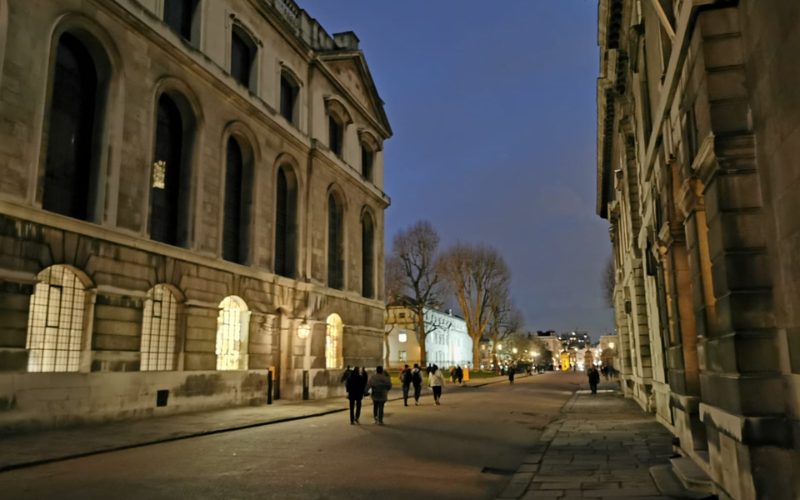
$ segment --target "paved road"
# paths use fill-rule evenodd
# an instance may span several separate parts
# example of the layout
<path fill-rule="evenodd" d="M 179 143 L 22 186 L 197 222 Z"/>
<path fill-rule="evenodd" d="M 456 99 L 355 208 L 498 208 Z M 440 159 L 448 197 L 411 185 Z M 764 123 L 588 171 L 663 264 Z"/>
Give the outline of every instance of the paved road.
<path fill-rule="evenodd" d="M 544 427 L 558 415 L 560 409 L 584 377 L 580 375 L 551 373 L 517 380 L 513 387 L 503 383 L 476 388 L 446 387 L 441 406 L 434 406 L 428 397 L 421 406 L 404 408 L 401 402 L 390 402 L 386 408 L 385 427 L 371 423 L 371 404 L 361 419 L 361 425 L 350 426 L 346 413 L 341 413 L 70 460 L 0 474 L 0 490 L 3 498 L 172 498 L 408 498 L 415 495 L 440 499 L 494 498 L 503 491 L 510 478 L 503 471 L 514 472 Z"/>

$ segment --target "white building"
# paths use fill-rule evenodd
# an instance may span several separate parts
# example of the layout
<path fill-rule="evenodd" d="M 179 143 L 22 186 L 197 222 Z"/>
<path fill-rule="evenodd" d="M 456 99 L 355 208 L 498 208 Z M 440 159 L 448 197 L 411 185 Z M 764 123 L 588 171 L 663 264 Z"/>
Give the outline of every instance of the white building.
<path fill-rule="evenodd" d="M 435 364 L 444 368 L 459 365 L 463 367 L 472 366 L 472 351 L 473 341 L 468 334 L 465 321 L 461 318 L 452 314 L 451 310 L 444 312 L 426 308 L 424 313 L 427 335 L 425 343 L 427 364 Z M 384 345 L 385 353 L 384 359 L 388 359 L 388 366 L 393 367 L 408 364 L 420 363 L 420 347 L 416 332 L 415 312 L 411 308 L 400 305 L 387 307 L 386 328 L 388 332 Z"/>

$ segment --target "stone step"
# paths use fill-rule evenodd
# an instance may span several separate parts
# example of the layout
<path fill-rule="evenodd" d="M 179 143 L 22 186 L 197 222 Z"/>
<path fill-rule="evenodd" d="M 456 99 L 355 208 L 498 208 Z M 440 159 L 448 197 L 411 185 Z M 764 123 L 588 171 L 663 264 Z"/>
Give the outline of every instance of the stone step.
<path fill-rule="evenodd" d="M 694 491 L 685 488 L 674 472 L 671 464 L 663 464 L 650 467 L 649 472 L 659 491 L 663 495 L 674 498 L 700 500 L 707 500 L 716 499 L 716 496 L 705 492 Z"/>
<path fill-rule="evenodd" d="M 679 457 L 670 459 L 674 473 L 683 485 L 690 490 L 711 493 L 714 491 L 714 484 L 708 476 L 692 459 L 685 457 Z"/>

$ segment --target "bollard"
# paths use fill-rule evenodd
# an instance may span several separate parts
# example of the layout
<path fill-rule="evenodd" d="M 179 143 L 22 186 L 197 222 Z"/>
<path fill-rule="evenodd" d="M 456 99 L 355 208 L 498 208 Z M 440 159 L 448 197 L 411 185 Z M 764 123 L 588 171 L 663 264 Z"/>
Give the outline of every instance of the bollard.
<path fill-rule="evenodd" d="M 267 376 L 267 404 L 270 405 L 273 403 L 273 374 L 271 370 L 269 370 Z"/>
<path fill-rule="evenodd" d="M 309 371 L 304 369 L 303 374 L 303 388 L 302 399 L 304 400 L 308 400 L 309 398 Z"/>

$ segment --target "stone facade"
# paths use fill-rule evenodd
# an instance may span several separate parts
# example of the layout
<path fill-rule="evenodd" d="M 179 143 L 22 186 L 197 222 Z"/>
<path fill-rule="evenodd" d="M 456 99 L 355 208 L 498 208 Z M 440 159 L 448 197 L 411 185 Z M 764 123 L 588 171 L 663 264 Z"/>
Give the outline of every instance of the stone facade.
<path fill-rule="evenodd" d="M 42 426 L 266 401 L 268 372 L 274 374 L 273 396 L 282 398 L 323 397 L 340 393 L 339 374 L 343 364 L 376 364 L 381 358 L 383 323 L 383 214 L 390 201 L 383 191 L 382 144 L 392 133 L 354 33 L 329 34 L 291 0 L 0 0 L 0 405 L 0 427 Z M 63 70 L 60 52 L 69 41 L 93 63 L 94 107 L 88 185 L 85 217 L 44 208 L 59 201 L 49 169 L 59 117 L 54 111 L 67 88 L 52 83 Z M 151 231 L 159 222 L 154 200 L 171 180 L 173 162 L 158 164 L 163 96 L 168 96 L 181 117 L 182 184 L 175 245 L 157 241 Z M 38 349 L 35 334 L 61 349 L 62 335 L 69 335 L 69 356 Z M 247 164 L 240 191 L 231 191 L 231 161 Z M 330 256 L 341 259 L 340 282 L 332 288 Z M 145 363 L 145 338 L 168 353 L 151 352 Z M 242 160 L 231 160 L 230 144 L 235 140 Z M 168 10 L 179 4 L 182 11 L 168 23 Z M 237 258 L 222 258 L 233 240 Z M 72 371 L 77 373 L 33 373 L 29 371 Z M 227 209 L 231 198 L 243 208 Z M 276 270 L 279 246 L 282 270 Z M 238 224 L 225 224 L 230 213 Z"/>
<path fill-rule="evenodd" d="M 466 323 L 462 318 L 452 314 L 451 310 L 444 312 L 426 308 L 424 313 L 427 333 L 425 341 L 426 351 L 426 360 L 428 365 L 435 364 L 442 368 L 458 366 L 472 368 L 472 351 L 473 341 L 467 332 Z M 408 364 L 420 363 L 420 345 L 415 332 L 416 328 L 415 313 L 411 308 L 399 305 L 391 305 L 387 307 L 386 323 L 387 337 L 385 347 L 388 351 L 388 359 L 390 367 L 396 367 Z"/>
<path fill-rule="evenodd" d="M 600 0 L 599 9 L 600 76 L 597 89 L 598 127 L 597 212 L 609 220 L 616 270 L 615 302 L 619 368 L 625 393 L 651 412 L 678 438 L 681 453 L 693 459 L 712 480 L 721 498 L 800 498 L 800 265 L 800 172 L 797 159 L 800 153 L 800 76 L 792 57 L 800 48 L 800 3 L 792 0 L 656 0 Z"/>

